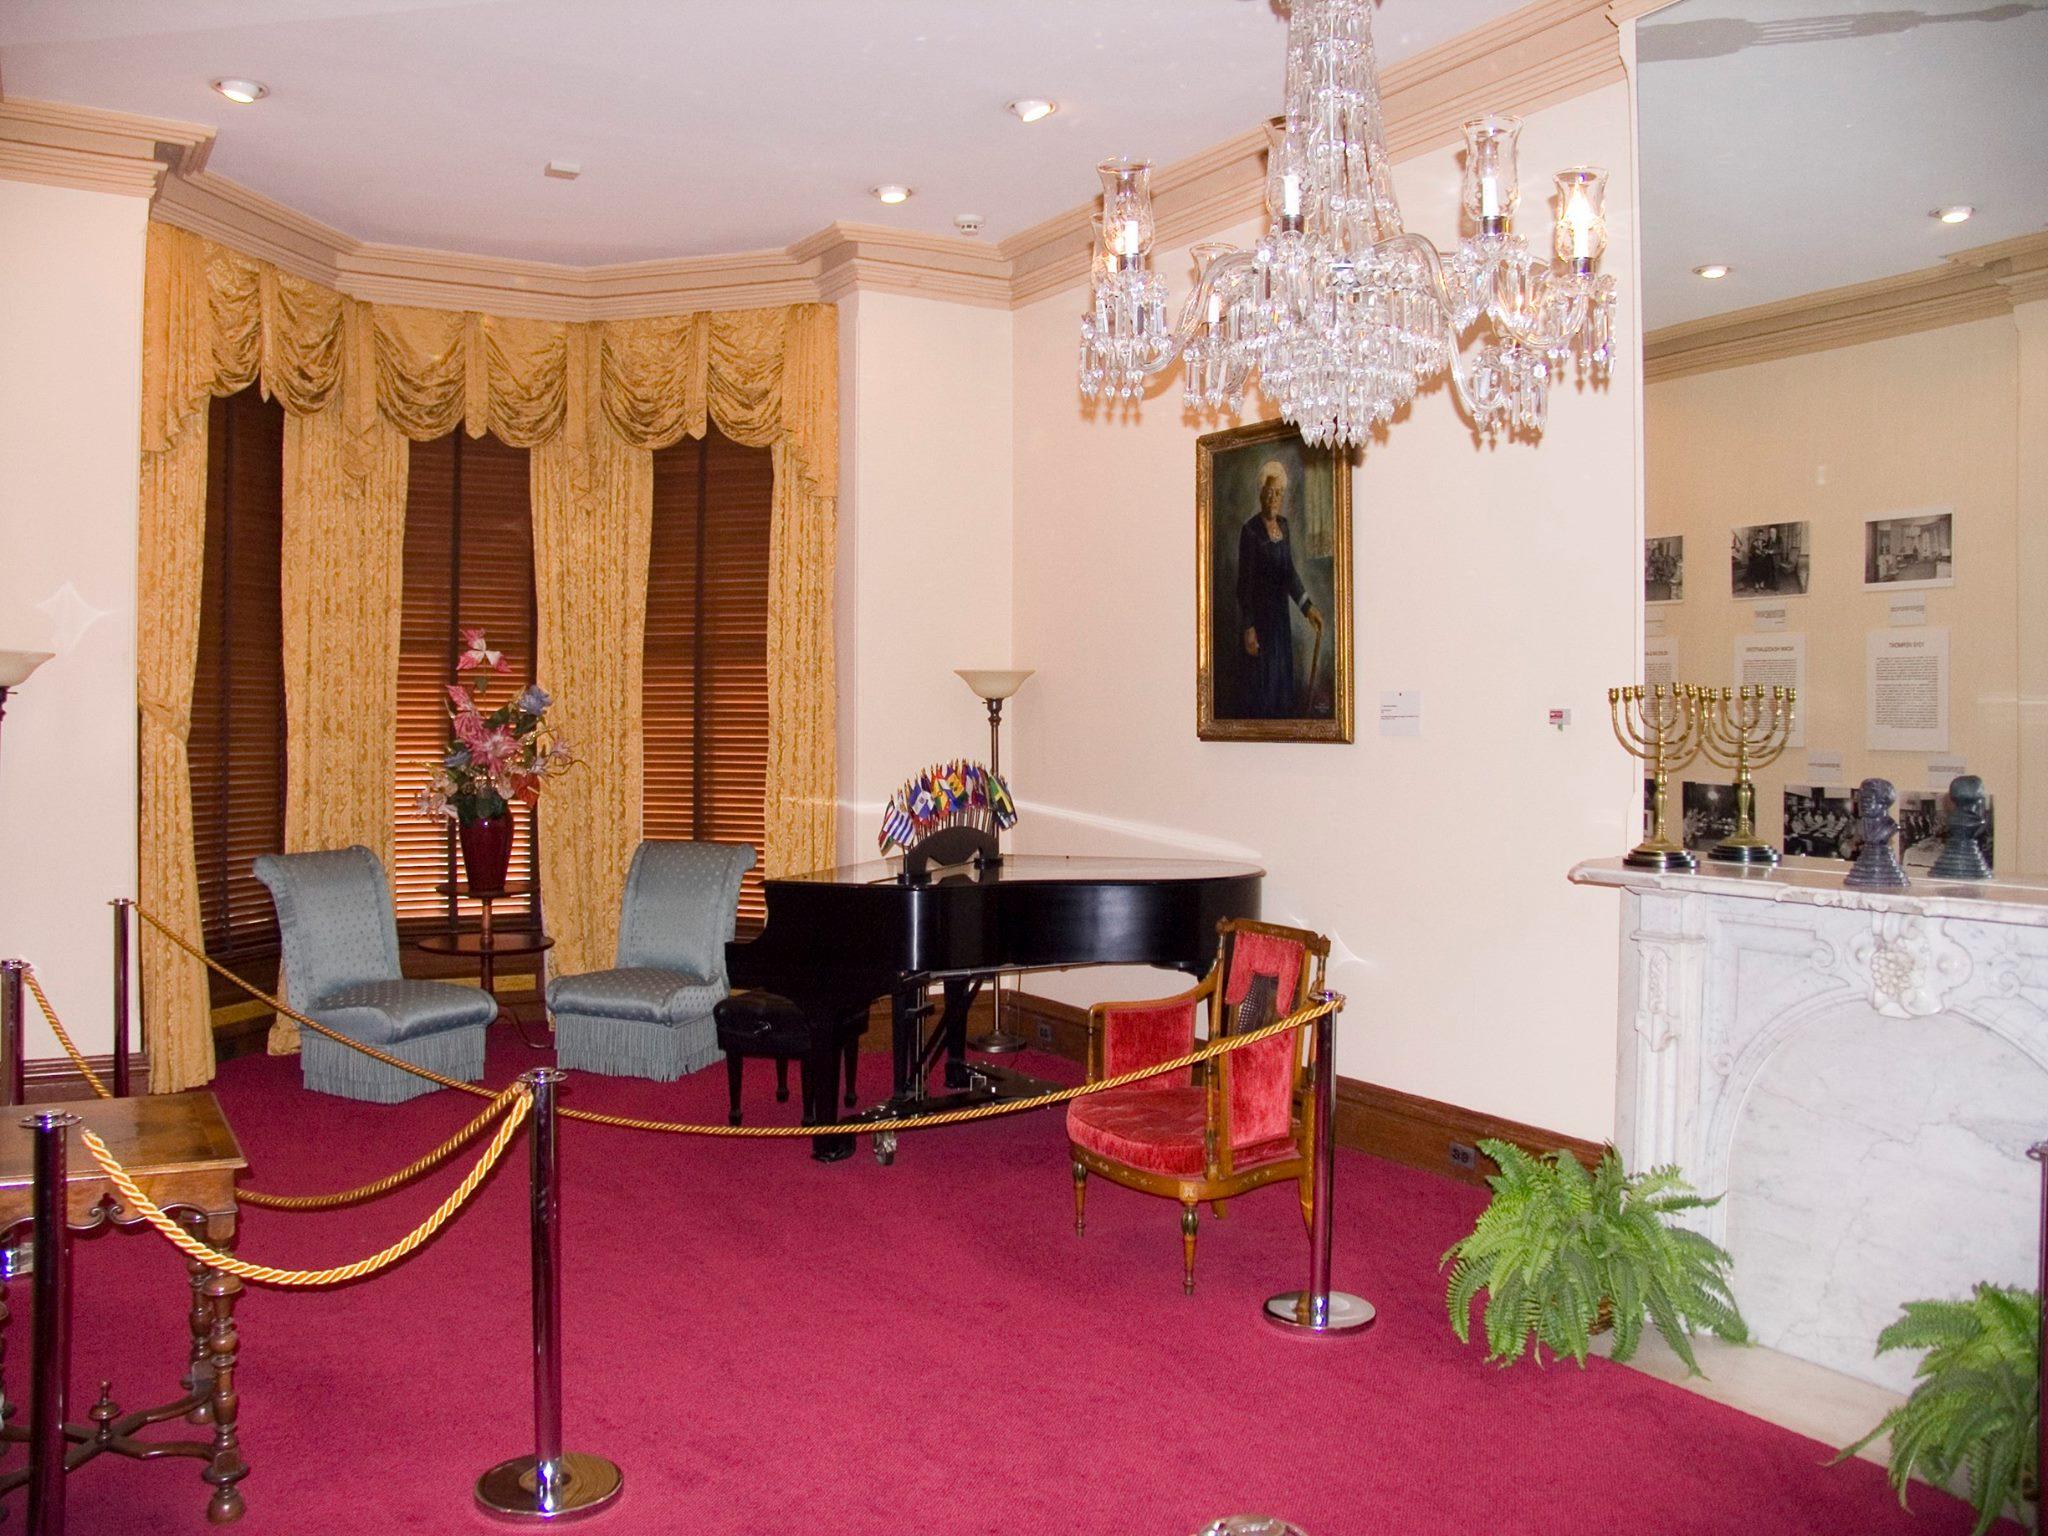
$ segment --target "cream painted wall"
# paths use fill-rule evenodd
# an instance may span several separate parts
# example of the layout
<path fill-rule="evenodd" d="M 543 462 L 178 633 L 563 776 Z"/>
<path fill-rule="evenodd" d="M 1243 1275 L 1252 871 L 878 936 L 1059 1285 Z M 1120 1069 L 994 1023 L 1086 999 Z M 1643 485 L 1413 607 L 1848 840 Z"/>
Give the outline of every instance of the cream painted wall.
<path fill-rule="evenodd" d="M 1646 390 L 1646 523 L 1649 534 L 1685 536 L 1685 599 L 1645 610 L 1677 644 L 1680 675 L 1706 684 L 1732 683 L 1735 638 L 1756 631 L 1755 601 L 1731 594 L 1728 539 L 1735 525 L 1807 520 L 1813 537 L 1809 594 L 1784 600 L 1787 629 L 1806 636 L 1805 743 L 1758 777 L 1761 836 L 1782 838 L 1784 783 L 1850 784 L 1875 774 L 1913 791 L 1945 787 L 1948 775 L 1930 775 L 1927 754 L 1866 750 L 1865 635 L 1889 627 L 1889 593 L 1862 587 L 1864 520 L 1869 516 L 1934 507 L 1954 508 L 1957 579 L 1952 588 L 1924 590 L 1928 625 L 1948 627 L 1951 653 L 1951 752 L 1984 778 L 1995 796 L 2000 871 L 2042 870 L 2038 852 L 2023 866 L 2022 838 L 2040 845 L 2041 796 L 2024 791 L 2019 746 L 2018 554 L 2019 330 L 2011 318 L 1999 318 L 1660 382 Z M 1807 765 L 1807 750 L 1840 750 L 1843 770 L 1814 774 Z M 1683 777 L 1711 783 L 1724 775 L 1697 761 Z"/>
<path fill-rule="evenodd" d="M 59 654 L 8 700 L 0 754 L 0 955 L 30 959 L 81 1050 L 110 1051 L 110 898 L 136 889 L 135 554 L 142 283 L 146 203 L 139 198 L 0 180 L 0 550 L 0 648 L 54 650 Z M 58 1048 L 31 1001 L 25 1053 L 32 1058 L 58 1055 Z"/>
<path fill-rule="evenodd" d="M 1618 913 L 1611 897 L 1569 886 L 1565 873 L 1578 859 L 1620 852 L 1631 841 L 1633 769 L 1608 735 L 1603 692 L 1636 670 L 1638 620 L 1634 341 L 1605 390 L 1561 389 L 1541 444 L 1478 445 L 1442 387 L 1425 397 L 1365 454 L 1354 478 L 1357 741 L 1350 746 L 1201 743 L 1194 737 L 1194 442 L 1202 428 L 1183 419 L 1177 382 L 1129 420 L 1087 410 L 1074 389 L 1075 335 L 1085 296 L 1077 286 L 1016 313 L 1016 660 L 1043 670 L 1016 702 L 1015 783 L 1026 810 L 1018 846 L 1040 850 L 1233 853 L 1266 866 L 1266 913 L 1334 936 L 1333 984 L 1351 999 L 1340 1030 L 1339 1070 L 1376 1083 L 1596 1139 L 1613 1128 Z M 1623 274 L 1624 335 L 1633 338 L 1634 221 L 1628 96 L 1619 84 L 1528 116 L 1521 146 L 1533 185 L 1541 169 L 1592 159 L 1613 169 L 1607 269 Z M 1394 179 L 1410 226 L 1446 240 L 1456 228 L 1457 158 L 1445 149 L 1397 165 Z M 1142 993 L 1168 978 L 1076 972 L 1027 984 L 1076 1001 Z M 1381 690 L 1420 689 L 1423 733 L 1412 740 L 1378 735 Z M 1157 263 L 1184 292 L 1187 254 L 1175 249 Z M 1547 214 L 1530 209 L 1529 234 L 1547 240 Z M 1546 725 L 1551 706 L 1572 710 L 1568 730 Z"/>
<path fill-rule="evenodd" d="M 2014 318 L 2019 347 L 2017 429 L 2016 565 L 2018 602 L 2018 670 L 2019 758 L 2018 801 L 2023 808 L 2017 838 L 2017 869 L 2048 871 L 2048 606 L 2040 598 L 2048 589 L 2048 300 L 2017 306 Z"/>
<path fill-rule="evenodd" d="M 880 806 L 901 779 L 937 758 L 987 753 L 986 711 L 952 669 L 1010 664 L 1012 511 L 1011 315 L 1006 311 L 868 291 L 840 299 L 842 446 L 837 609 L 839 676 L 839 850 L 843 861 L 874 857 Z"/>

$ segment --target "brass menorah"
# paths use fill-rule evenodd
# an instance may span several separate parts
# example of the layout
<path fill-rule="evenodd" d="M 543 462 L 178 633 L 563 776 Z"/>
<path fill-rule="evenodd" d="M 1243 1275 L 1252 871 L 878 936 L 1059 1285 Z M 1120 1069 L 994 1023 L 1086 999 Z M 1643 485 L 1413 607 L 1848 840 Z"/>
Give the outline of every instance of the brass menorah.
<path fill-rule="evenodd" d="M 1652 813 L 1650 835 L 1623 858 L 1629 866 L 1662 870 L 1694 870 L 1698 860 L 1667 832 L 1668 777 L 1692 759 L 1700 747 L 1702 706 L 1697 687 L 1681 684 L 1652 686 L 1634 685 L 1609 689 L 1610 713 L 1616 736 L 1626 750 L 1646 763 L 1651 777 Z"/>
<path fill-rule="evenodd" d="M 1789 743 L 1796 705 L 1796 690 L 1780 686 L 1751 685 L 1738 688 L 1700 688 L 1700 749 L 1709 761 L 1734 773 L 1736 824 L 1732 835 L 1715 846 L 1708 856 L 1718 862 L 1777 865 L 1779 850 L 1755 835 L 1755 789 L 1751 772 L 1774 763 Z"/>

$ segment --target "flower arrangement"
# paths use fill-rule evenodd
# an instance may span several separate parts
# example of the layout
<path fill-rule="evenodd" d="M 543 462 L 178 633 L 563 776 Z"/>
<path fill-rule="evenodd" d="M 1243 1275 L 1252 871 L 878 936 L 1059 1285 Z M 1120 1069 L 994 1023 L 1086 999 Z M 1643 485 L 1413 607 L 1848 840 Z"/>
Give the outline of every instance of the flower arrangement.
<path fill-rule="evenodd" d="M 564 773 L 578 761 L 566 743 L 546 729 L 544 716 L 553 699 L 537 685 L 530 685 L 510 701 L 485 714 L 481 702 L 492 677 L 511 671 L 501 651 L 489 648 L 481 629 L 462 630 L 466 648 L 455 664 L 459 681 L 446 687 L 451 736 L 445 756 L 430 767 L 430 779 L 415 801 L 421 815 L 473 824 L 507 814 L 511 801 L 534 805 L 543 783 Z"/>
<path fill-rule="evenodd" d="M 1016 824 L 1017 812 L 1009 790 L 1001 778 L 974 761 L 959 760 L 935 765 L 903 783 L 885 806 L 877 844 L 885 856 L 891 847 L 908 849 L 937 831 L 952 827 L 968 827 L 983 831 L 1006 830 Z"/>

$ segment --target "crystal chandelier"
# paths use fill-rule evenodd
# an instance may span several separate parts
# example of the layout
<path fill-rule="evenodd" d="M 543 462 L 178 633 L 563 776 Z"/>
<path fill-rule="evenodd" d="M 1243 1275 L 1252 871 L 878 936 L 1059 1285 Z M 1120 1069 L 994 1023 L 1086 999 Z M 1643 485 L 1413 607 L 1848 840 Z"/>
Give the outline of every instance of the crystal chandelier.
<path fill-rule="evenodd" d="M 1547 415 L 1549 386 L 1572 367 L 1598 380 L 1611 360 L 1615 279 L 1593 270 L 1605 243 L 1605 170 L 1581 165 L 1557 173 L 1556 263 L 1541 259 L 1508 226 L 1517 206 L 1516 118 L 1486 116 L 1467 123 L 1461 204 L 1478 231 L 1447 258 L 1425 237 L 1405 232 L 1390 180 L 1371 31 L 1372 0 L 1291 0 L 1284 120 L 1270 132 L 1266 197 L 1271 227 L 1251 250 L 1211 242 L 1194 246 L 1196 284 L 1176 323 L 1168 325 L 1166 285 L 1149 266 L 1155 230 L 1147 161 L 1104 161 L 1092 312 L 1083 319 L 1079 385 L 1087 398 L 1136 398 L 1149 378 L 1182 359 L 1186 401 L 1195 412 L 1239 410 L 1250 376 L 1311 444 L 1355 446 L 1446 370 L 1463 407 L 1480 431 L 1540 434 Z M 1468 354 L 1461 342 L 1484 318 L 1486 329 Z"/>

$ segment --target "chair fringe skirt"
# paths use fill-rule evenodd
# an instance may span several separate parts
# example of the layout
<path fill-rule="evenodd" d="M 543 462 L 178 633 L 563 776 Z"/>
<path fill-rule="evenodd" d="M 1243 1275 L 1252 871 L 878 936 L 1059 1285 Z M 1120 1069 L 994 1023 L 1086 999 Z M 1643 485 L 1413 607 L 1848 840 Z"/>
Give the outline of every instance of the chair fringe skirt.
<path fill-rule="evenodd" d="M 308 1030 L 301 1041 L 302 1080 L 306 1088 L 354 1100 L 382 1103 L 398 1103 L 441 1090 L 433 1084 Z M 445 1031 L 410 1041 L 376 1045 L 379 1050 L 419 1067 L 462 1081 L 478 1081 L 483 1077 L 486 1026 L 478 1025 Z"/>
<path fill-rule="evenodd" d="M 720 1060 L 714 1019 L 707 1014 L 676 1025 L 616 1019 L 559 1010 L 554 1014 L 557 1063 L 564 1068 L 668 1083 Z"/>

